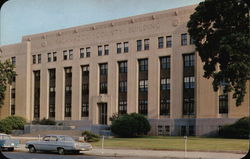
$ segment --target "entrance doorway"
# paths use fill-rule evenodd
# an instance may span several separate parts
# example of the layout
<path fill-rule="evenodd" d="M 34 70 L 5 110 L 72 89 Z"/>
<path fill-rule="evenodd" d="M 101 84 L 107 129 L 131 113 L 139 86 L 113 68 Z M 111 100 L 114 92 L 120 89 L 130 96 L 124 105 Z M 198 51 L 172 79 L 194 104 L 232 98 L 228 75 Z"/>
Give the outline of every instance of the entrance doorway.
<path fill-rule="evenodd" d="M 107 125 L 107 103 L 98 103 L 99 115 L 99 124 L 103 125 Z"/>

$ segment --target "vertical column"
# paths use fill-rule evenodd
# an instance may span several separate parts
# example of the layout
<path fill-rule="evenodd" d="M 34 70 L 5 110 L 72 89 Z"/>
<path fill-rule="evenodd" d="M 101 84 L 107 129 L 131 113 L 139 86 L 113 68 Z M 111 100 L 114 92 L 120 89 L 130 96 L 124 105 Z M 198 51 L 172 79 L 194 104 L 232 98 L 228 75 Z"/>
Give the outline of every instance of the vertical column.
<path fill-rule="evenodd" d="M 81 80 L 80 82 L 81 76 L 81 67 L 77 65 L 75 65 L 72 69 L 72 74 L 71 72 L 72 78 L 71 76 L 72 81 L 71 86 L 72 84 L 72 97 L 71 95 L 72 101 L 71 103 L 72 107 L 71 105 L 72 114 L 72 118 L 70 119 L 75 120 L 80 120 L 81 118 L 81 87 L 80 88 L 81 84 Z"/>

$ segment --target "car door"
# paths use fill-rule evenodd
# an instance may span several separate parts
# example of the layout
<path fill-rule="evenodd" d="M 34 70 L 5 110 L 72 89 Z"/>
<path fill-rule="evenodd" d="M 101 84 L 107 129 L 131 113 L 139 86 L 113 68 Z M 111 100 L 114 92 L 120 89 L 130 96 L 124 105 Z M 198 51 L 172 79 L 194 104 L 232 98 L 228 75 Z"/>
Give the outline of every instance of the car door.
<path fill-rule="evenodd" d="M 58 137 L 56 136 L 51 136 L 50 139 L 49 146 L 49 150 L 52 151 L 56 151 L 58 146 L 59 148 L 60 146 L 60 142 L 59 144 Z"/>
<path fill-rule="evenodd" d="M 37 150 L 43 150 L 41 151 L 49 150 L 49 148 L 50 136 L 47 136 L 43 137 L 43 138 L 40 142 L 39 140 L 35 146 Z"/>

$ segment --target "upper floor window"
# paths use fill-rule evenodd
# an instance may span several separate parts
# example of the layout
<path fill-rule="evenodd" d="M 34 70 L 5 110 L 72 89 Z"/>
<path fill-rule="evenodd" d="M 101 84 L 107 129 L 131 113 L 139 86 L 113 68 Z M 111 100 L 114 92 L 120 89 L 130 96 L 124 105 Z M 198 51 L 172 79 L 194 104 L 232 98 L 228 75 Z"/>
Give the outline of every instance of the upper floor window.
<path fill-rule="evenodd" d="M 182 46 L 187 45 L 187 33 L 183 33 L 182 35 L 181 33 L 181 44 Z"/>
<path fill-rule="evenodd" d="M 144 50 L 149 50 L 149 39 L 144 39 Z"/>
<path fill-rule="evenodd" d="M 57 61 L 57 52 L 53 52 L 53 60 L 54 62 Z"/>
<path fill-rule="evenodd" d="M 161 69 L 169 69 L 170 67 L 170 57 L 168 56 L 166 57 L 161 57 L 160 59 Z"/>
<path fill-rule="evenodd" d="M 100 66 L 100 75 L 107 75 L 108 71 L 108 64 L 106 63 L 98 65 Z"/>
<path fill-rule="evenodd" d="M 122 92 L 127 92 L 127 81 L 119 81 L 119 92 L 124 93 Z"/>
<path fill-rule="evenodd" d="M 48 62 L 51 62 L 52 60 L 52 54 L 50 53 L 47 54 L 48 60 Z"/>
<path fill-rule="evenodd" d="M 119 63 L 119 73 L 127 73 L 127 61 L 122 61 L 120 62 Z"/>
<path fill-rule="evenodd" d="M 107 82 L 100 82 L 100 94 L 106 94 L 107 92 Z"/>
<path fill-rule="evenodd" d="M 104 45 L 104 55 L 109 55 L 109 45 Z"/>
<path fill-rule="evenodd" d="M 194 40 L 190 35 L 190 45 L 194 44 Z"/>
<path fill-rule="evenodd" d="M 80 48 L 80 58 L 84 58 L 84 48 Z"/>
<path fill-rule="evenodd" d="M 68 52 L 69 51 L 65 50 L 63 52 L 63 60 L 67 60 L 68 58 Z"/>
<path fill-rule="evenodd" d="M 183 55 L 184 61 L 184 67 L 189 67 L 194 66 L 194 54 L 185 54 L 187 55 Z"/>
<path fill-rule="evenodd" d="M 11 57 L 11 63 L 14 65 L 16 65 L 16 57 Z"/>
<path fill-rule="evenodd" d="M 98 56 L 102 56 L 102 46 L 98 46 Z"/>
<path fill-rule="evenodd" d="M 122 47 L 121 49 L 122 45 L 121 43 L 117 43 L 117 53 L 121 53 Z"/>
<path fill-rule="evenodd" d="M 42 63 L 41 62 L 41 54 L 36 55 L 38 56 L 38 64 Z"/>
<path fill-rule="evenodd" d="M 146 71 L 148 70 L 148 59 L 141 59 L 137 62 L 139 62 L 139 72 Z"/>
<path fill-rule="evenodd" d="M 36 55 L 33 55 L 32 58 L 32 63 L 35 64 L 36 64 Z"/>
<path fill-rule="evenodd" d="M 142 49 L 142 40 L 137 40 L 137 51 L 141 51 Z"/>
<path fill-rule="evenodd" d="M 90 51 L 90 47 L 87 47 L 86 50 L 86 57 L 90 57 L 91 52 Z"/>
<path fill-rule="evenodd" d="M 167 48 L 171 48 L 172 46 L 172 36 L 167 36 L 166 39 L 166 46 Z"/>
<path fill-rule="evenodd" d="M 124 42 L 124 53 L 127 53 L 129 50 L 128 42 Z"/>
<path fill-rule="evenodd" d="M 72 60 L 73 58 L 73 50 L 69 50 L 69 59 Z"/>
<path fill-rule="evenodd" d="M 226 94 L 222 94 L 224 95 L 220 95 L 219 98 L 219 114 L 224 114 L 228 113 L 228 95 Z"/>
<path fill-rule="evenodd" d="M 139 83 L 139 91 L 142 92 L 147 92 L 148 90 L 148 80 L 140 80 Z"/>
<path fill-rule="evenodd" d="M 164 38 L 162 37 L 158 37 L 158 48 L 163 48 L 164 46 Z"/>
<path fill-rule="evenodd" d="M 191 76 L 192 77 L 184 77 L 184 88 L 195 88 L 195 77 Z"/>
<path fill-rule="evenodd" d="M 163 79 L 161 79 L 161 90 L 170 90 L 170 80 L 168 77 L 167 79 L 165 78 Z"/>
<path fill-rule="evenodd" d="M 86 65 L 82 66 L 82 69 L 83 73 L 89 73 L 89 65 Z"/>

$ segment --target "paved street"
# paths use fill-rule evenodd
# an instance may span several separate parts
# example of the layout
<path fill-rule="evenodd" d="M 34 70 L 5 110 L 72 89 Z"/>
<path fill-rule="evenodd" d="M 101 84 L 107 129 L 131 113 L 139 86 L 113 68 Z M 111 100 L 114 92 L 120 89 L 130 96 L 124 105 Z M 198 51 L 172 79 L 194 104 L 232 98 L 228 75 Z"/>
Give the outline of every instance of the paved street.
<path fill-rule="evenodd" d="M 94 156 L 90 156 L 82 154 L 78 155 L 59 155 L 55 153 L 37 153 L 33 154 L 26 152 L 3 152 L 3 154 L 7 157 L 11 159 L 118 159 L 116 158 L 123 159 L 153 159 L 152 157 L 148 158 L 142 157 L 106 157 Z"/>

